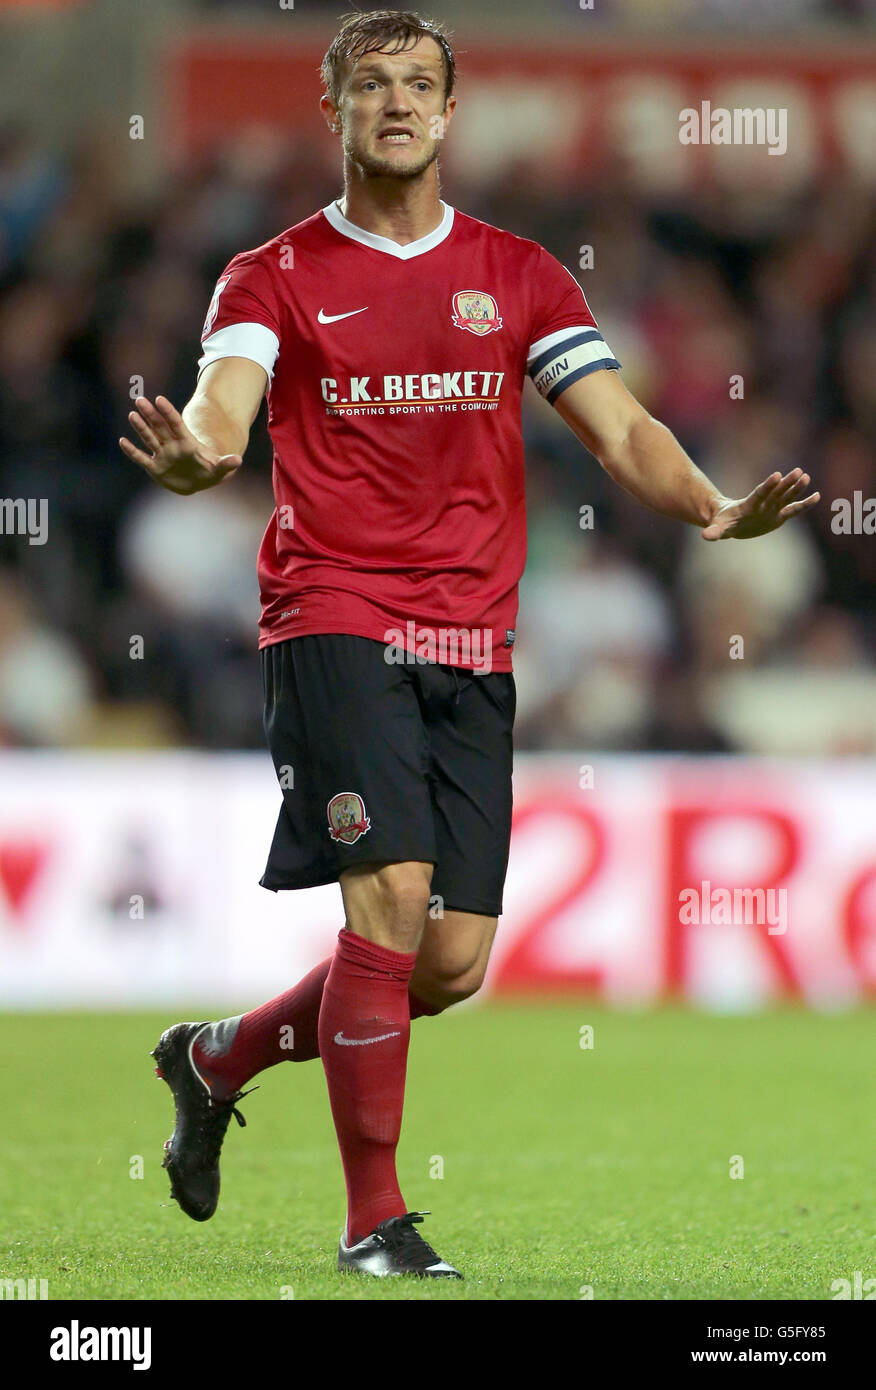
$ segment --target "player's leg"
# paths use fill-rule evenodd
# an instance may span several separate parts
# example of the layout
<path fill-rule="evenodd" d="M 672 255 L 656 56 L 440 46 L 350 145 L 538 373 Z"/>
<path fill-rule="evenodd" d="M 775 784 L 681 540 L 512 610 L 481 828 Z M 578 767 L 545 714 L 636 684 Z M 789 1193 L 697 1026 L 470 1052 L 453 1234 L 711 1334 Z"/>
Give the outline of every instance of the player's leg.
<path fill-rule="evenodd" d="M 192 1219 L 206 1220 L 214 1213 L 219 1192 L 218 1157 L 231 1114 L 244 1123 L 236 1104 L 250 1080 L 265 1070 L 284 1061 L 298 1062 L 319 1059 L 318 1021 L 324 988 L 333 961 L 331 955 L 315 967 L 291 989 L 247 1014 L 212 1022 L 177 1024 L 166 1031 L 154 1053 L 157 1074 L 170 1082 L 178 1103 L 174 1137 L 166 1142 L 166 1165 L 172 1177 L 172 1194 Z M 444 975 L 429 992 L 428 1000 L 409 988 L 408 999 L 410 1021 L 440 1013 L 448 1005 L 440 1002 Z M 182 1159 L 182 1170 L 171 1172 L 171 1146 Z M 189 1147 L 192 1151 L 188 1162 L 179 1152 Z M 205 1149 L 204 1132 L 211 1138 Z"/>
<path fill-rule="evenodd" d="M 240 1090 L 262 1071 L 284 1062 L 304 1062 L 319 1059 L 318 1022 L 323 991 L 333 957 L 329 955 L 291 988 L 245 1014 L 228 1018 L 203 1026 L 195 1038 L 192 1051 L 193 1061 L 217 1098 L 222 1099 Z M 410 1021 L 441 1012 L 445 1005 L 437 1005 L 432 997 L 420 996 L 414 981 L 409 991 Z"/>
<path fill-rule="evenodd" d="M 284 796 L 263 884 L 274 889 L 331 881 L 344 871 L 356 914 L 372 920 L 385 910 L 385 883 L 399 879 L 395 869 L 374 878 L 371 890 L 371 861 L 405 859 L 404 849 L 432 850 L 431 810 L 423 777 L 427 745 L 410 672 L 386 664 L 383 645 L 355 637 L 303 638 L 263 652 L 266 731 Z M 203 1030 L 194 1044 L 193 1058 L 217 1096 L 232 1094 L 267 1067 L 286 1060 L 303 1061 L 319 1057 L 318 1017 L 331 957 L 315 966 L 294 988 L 241 1017 L 224 1020 Z M 434 1012 L 433 1006 L 412 996 L 409 1001 L 410 1018 Z M 344 817 L 364 817 L 361 830 L 343 828 Z M 363 789 L 366 797 L 350 791 L 346 801 L 332 794 L 345 787 Z M 428 861 L 415 873 L 418 880 L 432 871 Z M 419 884 L 414 884 L 417 903 L 421 896 Z M 423 929 L 418 917 L 416 935 Z"/>
<path fill-rule="evenodd" d="M 385 1219 L 403 1215 L 406 1209 L 396 1178 L 395 1155 L 401 1126 L 410 1026 L 408 992 L 426 916 L 433 865 L 429 862 L 363 864 L 346 870 L 340 879 L 346 918 L 324 988 L 319 1021 L 319 1043 L 346 1180 L 348 1201 L 346 1241 L 350 1246 L 364 1239 Z"/>
<path fill-rule="evenodd" d="M 199 1026 L 192 1045 L 192 1060 L 217 1100 L 224 1100 L 243 1089 L 257 1074 L 281 1062 L 305 1062 L 319 1058 L 318 1021 L 324 986 L 333 960 L 329 955 L 290 989 L 247 1013 Z M 437 921 L 428 912 L 408 995 L 411 1022 L 423 1016 L 434 1016 L 476 992 L 482 984 L 498 919 L 473 913 L 448 911 Z"/>
<path fill-rule="evenodd" d="M 368 861 L 434 863 L 434 836 L 426 781 L 427 742 L 409 668 L 386 664 L 383 644 L 347 635 L 305 636 L 268 647 L 262 652 L 266 734 L 284 798 L 262 884 L 274 890 L 337 882 L 343 870 Z M 243 1020 L 231 1019 L 214 1024 L 178 1024 L 164 1033 L 155 1052 L 159 1072 L 172 1088 L 177 1120 L 164 1156 L 173 1194 L 190 1216 L 203 1221 L 214 1213 L 219 1190 L 218 1156 L 235 1101 L 237 1077 L 218 1076 L 220 1058 L 233 1048 Z M 318 966 L 297 988 L 303 1013 L 317 1016 L 328 975 Z M 277 1044 L 288 1039 L 288 1018 L 269 1006 L 255 1028 L 274 1029 Z M 212 1052 L 217 1074 L 214 1080 L 206 1069 Z"/>
<path fill-rule="evenodd" d="M 248 1013 L 197 1026 L 191 1049 L 192 1063 L 219 1102 L 239 1093 L 257 1074 L 282 1062 L 302 1062 L 319 1058 L 318 1022 L 323 990 L 333 960 L 330 955 L 305 975 L 294 987 Z M 427 914 L 408 994 L 410 1020 L 436 1015 L 475 993 L 482 985 L 498 918 L 471 913 L 448 911 L 437 921 Z"/>
<path fill-rule="evenodd" d="M 245 1084 L 261 1071 L 284 1060 L 298 1061 L 319 1058 L 318 1023 L 322 996 L 333 958 L 329 957 L 313 969 L 291 990 L 245 1015 L 209 1023 L 176 1025 L 165 1033 L 155 1053 L 159 1074 L 172 1082 L 179 1101 L 173 1140 L 168 1140 L 166 1148 L 176 1147 L 177 1170 L 168 1163 L 176 1199 L 191 1218 L 204 1221 L 214 1213 L 219 1193 L 218 1153 L 232 1114 L 242 1121 L 236 1103 Z M 438 1014 L 477 991 L 482 983 L 498 919 L 451 911 L 438 921 L 427 916 L 408 991 L 409 1019 Z"/>
<path fill-rule="evenodd" d="M 248 1013 L 199 1026 L 191 1048 L 192 1061 L 216 1100 L 225 1100 L 239 1092 L 260 1072 L 285 1061 L 300 1062 L 319 1058 L 318 1021 L 324 987 L 333 958 L 329 956 L 310 971 L 294 987 Z M 408 992 L 409 1020 L 436 1015 L 475 993 L 482 985 L 498 919 L 474 913 L 447 911 L 437 920 L 427 912 Z M 373 912 L 375 904 L 367 901 L 361 910 Z"/>
<path fill-rule="evenodd" d="M 397 1181 L 394 1158 L 401 1126 L 410 1025 L 409 994 L 411 979 L 423 956 L 426 965 L 420 974 L 423 992 L 436 1009 L 443 1008 L 452 990 L 469 989 L 490 949 L 482 925 L 467 914 L 450 914 L 456 920 L 442 924 L 452 933 L 457 925 L 455 951 L 435 940 L 426 927 L 433 867 L 431 863 L 394 863 L 356 866 L 340 876 L 346 919 L 324 990 L 319 1025 L 319 1041 L 347 1180 L 348 1198 L 347 1244 L 361 1241 L 386 1218 L 403 1214 L 406 1209 Z"/>
<path fill-rule="evenodd" d="M 348 1224 L 339 1248 L 338 1266 L 378 1274 L 407 1272 L 451 1277 L 458 1274 L 414 1230 L 422 1214 L 407 1211 L 397 1180 L 394 1158 L 401 1125 L 410 1024 L 409 992 L 431 905 L 455 915 L 444 927 L 462 926 L 455 958 L 431 945 L 427 948 L 428 976 L 421 977 L 439 1003 L 454 983 L 467 989 L 489 954 L 493 923 L 485 930 L 459 923 L 461 914 L 497 917 L 507 857 L 507 832 L 510 826 L 510 772 L 503 754 L 510 753 L 510 735 L 498 763 L 489 745 L 473 773 L 468 766 L 472 743 L 492 731 L 494 744 L 503 740 L 509 711 L 505 681 L 486 711 L 477 696 L 459 710 L 460 676 L 444 668 L 419 666 L 412 673 L 422 738 L 417 744 L 418 776 L 407 780 L 404 816 L 422 819 L 421 796 L 427 792 L 431 851 L 414 862 L 355 866 L 340 876 L 347 919 L 326 984 L 320 1013 L 319 1040 L 348 1188 Z M 460 795 L 476 809 L 476 832 L 468 837 L 466 824 L 453 828 L 447 871 L 435 852 L 440 838 L 447 845 L 447 825 L 457 813 L 453 803 Z M 499 781 L 500 794 L 484 794 L 482 779 Z M 449 721 L 456 730 L 447 741 L 440 726 Z M 407 833 L 399 820 L 394 833 Z M 460 742 L 469 756 L 458 757 Z M 432 968 L 444 973 L 433 979 Z"/>
<path fill-rule="evenodd" d="M 202 1220 L 212 1214 L 218 1195 L 218 1154 L 239 1085 L 266 1065 L 289 1058 L 300 1060 L 319 1053 L 316 1021 L 331 961 L 316 966 L 293 990 L 248 1015 L 210 1025 L 178 1025 L 162 1038 L 163 1045 L 174 1035 L 173 1068 L 160 1056 L 177 1103 L 177 1123 L 172 1142 L 177 1152 L 165 1159 L 176 1197 L 190 1215 Z M 445 901 L 481 905 L 485 900 L 499 903 L 507 856 L 504 821 L 510 826 L 510 739 L 499 729 L 499 757 L 492 760 L 493 800 L 480 789 L 481 768 L 468 769 L 465 778 L 476 794 L 454 808 L 459 779 L 447 774 L 448 753 L 457 759 L 482 741 L 488 758 L 495 749 L 497 726 L 507 722 L 509 677 L 495 677 L 486 723 L 479 702 L 469 700 L 459 712 L 459 679 L 455 678 L 456 699 L 449 745 L 433 731 L 443 846 L 447 861 Z M 301 639 L 263 652 L 266 692 L 266 727 L 279 776 L 308 763 L 309 743 L 316 743 L 306 715 L 316 706 L 312 674 L 330 659 L 341 662 L 353 689 L 357 684 L 356 662 L 366 656 L 359 673 L 368 681 L 372 670 L 383 671 L 377 685 L 382 686 L 386 669 L 375 665 L 367 651 L 377 646 L 360 639 Z M 495 916 L 451 908 L 437 921 L 427 917 L 422 961 L 409 996 L 409 1018 L 436 1013 L 480 986 L 495 928 Z M 411 811 L 421 799 L 420 771 L 424 764 L 419 717 L 409 700 L 395 707 L 379 734 L 392 727 L 392 753 L 401 757 L 388 784 L 396 791 L 396 804 L 387 804 L 383 827 L 398 845 L 413 830 L 420 845 L 432 843 Z M 312 839 L 313 806 L 284 792 L 284 803 L 263 884 L 272 888 L 326 881 L 326 857 Z M 209 1039 L 215 1067 L 241 1043 L 242 1072 L 214 1078 L 216 1096 L 191 1061 L 199 1041 Z M 352 896 L 365 941 L 371 920 L 383 921 L 380 882 L 358 874 L 349 877 L 369 886 L 370 897 Z M 198 1141 L 186 1147 L 181 1101 L 191 1119 L 187 1132 Z M 348 814 L 354 827 L 344 840 L 355 844 L 365 833 Z M 433 674 L 445 687 L 437 704 L 446 704 L 447 670 Z M 445 832 L 457 818 L 463 833 L 455 837 Z M 282 718 L 290 716 L 298 741 L 297 747 Z M 402 944 L 410 944 L 417 930 L 408 923 L 409 935 Z M 369 737 L 358 744 L 369 749 L 375 740 Z M 365 690 L 364 709 L 373 707 Z M 297 666 L 291 659 L 293 648 L 298 650 Z M 169 1159 L 177 1159 L 176 1175 Z"/>
<path fill-rule="evenodd" d="M 409 1024 L 405 1027 L 405 1005 L 417 971 L 415 989 L 437 1008 L 473 993 L 483 979 L 499 913 L 509 848 L 511 815 L 511 727 L 515 711 L 512 676 L 464 677 L 451 668 L 426 667 L 417 671 L 418 694 L 428 741 L 428 777 L 437 855 L 433 874 L 419 885 L 423 900 L 435 914 L 419 933 L 412 916 L 406 931 L 386 902 L 378 879 L 365 879 L 357 905 L 360 913 L 347 923 L 360 929 L 354 940 L 369 950 L 357 957 L 361 972 L 380 967 L 395 976 L 394 1012 L 373 1012 L 363 1024 L 363 1047 L 347 1050 L 370 1054 L 395 1047 L 396 1065 L 387 1077 L 380 1072 L 379 1057 L 368 1056 L 373 1069 L 366 1076 L 365 1067 L 350 1093 L 351 1101 L 370 1087 L 389 1086 L 384 1129 L 368 1136 L 385 1143 L 382 1168 L 373 1149 L 368 1160 L 385 1185 L 377 1197 L 404 1208 L 395 1180 L 394 1154 L 401 1120 Z M 425 1273 L 456 1274 L 419 1239 L 412 1224 L 420 1214 L 408 1213 L 383 1225 L 350 1251 L 342 1238 L 338 1267 L 354 1263 L 360 1253 L 367 1260 L 388 1259 L 390 1272 L 409 1259 L 409 1268 Z M 323 1064 L 329 1077 L 340 1039 L 326 1013 L 332 974 L 324 996 L 319 1032 Z M 357 1220 L 358 1176 L 354 1173 L 350 1199 L 351 1227 Z M 399 1243 L 390 1251 L 375 1249 L 375 1237 Z M 380 1041 L 371 1046 L 366 1029 L 377 1030 Z M 361 1143 L 362 1127 L 354 1138 Z"/>
<path fill-rule="evenodd" d="M 401 862 L 358 866 L 342 873 L 341 882 L 346 918 L 325 986 L 319 1020 L 319 1043 L 347 1186 L 347 1221 L 339 1245 L 338 1268 L 376 1275 L 407 1274 L 435 1277 L 461 1277 L 455 1269 L 440 1258 L 415 1229 L 425 1214 L 408 1211 L 399 1186 L 395 1161 L 402 1120 L 410 1029 L 409 988 L 425 926 L 433 864 Z"/>
<path fill-rule="evenodd" d="M 241 1019 L 228 1019 L 212 1025 L 178 1025 L 170 1033 L 191 1029 L 194 1035 L 192 1045 L 172 1048 L 167 1058 L 157 1048 L 159 1067 L 166 1066 L 168 1079 L 176 1072 L 176 1082 L 189 1102 L 180 1106 L 174 1138 L 184 1171 L 171 1171 L 174 1194 L 188 1215 L 203 1221 L 214 1213 L 219 1191 L 218 1154 L 231 1114 L 240 1115 L 234 1103 L 241 1088 L 260 1070 L 283 1059 L 319 1056 L 318 1021 L 324 986 L 332 963 L 331 956 L 310 972 L 295 989 Z M 482 983 L 498 918 L 448 910 L 440 920 L 427 915 L 408 991 L 409 1018 L 438 1013 L 475 993 Z M 361 878 L 351 890 L 352 898 L 362 897 L 362 912 L 370 917 L 375 911 L 374 894 L 362 895 L 371 885 Z M 198 1041 L 208 1035 L 219 1055 L 199 1060 Z M 186 1164 L 185 1121 L 187 1113 L 195 1141 Z M 204 1060 L 223 1072 L 211 1074 L 210 1091 L 203 1086 Z M 379 885 L 384 894 L 390 874 L 384 873 Z M 214 1136 L 205 1154 L 203 1134 Z M 292 1049 L 280 1047 L 283 1041 L 295 1043 Z M 363 920 L 360 925 L 367 933 L 369 924 Z M 229 1062 L 238 1070 L 229 1072 Z"/>
<path fill-rule="evenodd" d="M 498 922 L 498 917 L 469 912 L 448 910 L 439 918 L 427 918 L 410 984 L 410 997 L 415 998 L 436 1014 L 474 995 L 482 987 Z"/>

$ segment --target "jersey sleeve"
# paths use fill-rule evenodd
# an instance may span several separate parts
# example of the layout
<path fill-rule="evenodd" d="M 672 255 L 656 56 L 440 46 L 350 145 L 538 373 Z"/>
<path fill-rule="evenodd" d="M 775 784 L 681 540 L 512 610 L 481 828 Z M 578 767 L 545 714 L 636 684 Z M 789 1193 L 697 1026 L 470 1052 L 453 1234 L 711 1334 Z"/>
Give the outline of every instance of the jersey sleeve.
<path fill-rule="evenodd" d="M 250 251 L 239 255 L 231 261 L 217 281 L 201 334 L 202 354 L 198 362 L 198 377 L 208 364 L 223 357 L 238 356 L 250 359 L 263 367 L 271 381 L 280 346 L 280 308 L 274 283 L 265 260 Z"/>
<path fill-rule="evenodd" d="M 541 247 L 535 268 L 536 303 L 531 327 L 526 369 L 540 393 L 552 404 L 563 390 L 584 376 L 602 369 L 619 370 L 621 365 L 602 337 L 579 283 L 562 264 Z"/>

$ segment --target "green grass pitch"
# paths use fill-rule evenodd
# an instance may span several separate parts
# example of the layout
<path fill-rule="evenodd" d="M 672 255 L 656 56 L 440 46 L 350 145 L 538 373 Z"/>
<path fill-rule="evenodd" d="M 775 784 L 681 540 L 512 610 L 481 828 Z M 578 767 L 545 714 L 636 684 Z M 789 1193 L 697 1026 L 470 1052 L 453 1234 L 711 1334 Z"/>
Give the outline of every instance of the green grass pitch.
<path fill-rule="evenodd" d="M 223 1194 L 212 1222 L 193 1224 L 170 1200 L 160 1157 L 173 1123 L 170 1091 L 153 1076 L 149 1054 L 162 1028 L 178 1018 L 219 1017 L 218 1013 L 0 1015 L 5 1080 L 0 1143 L 0 1278 L 46 1278 L 52 1299 L 517 1299 L 550 1300 L 607 1299 L 832 1299 L 831 1281 L 876 1276 L 873 1192 L 873 1014 L 809 1013 L 789 1007 L 751 1016 L 718 1017 L 681 1009 L 617 1013 L 583 1002 L 539 1005 L 508 1003 L 467 1006 L 414 1023 L 399 1171 L 408 1205 L 434 1214 L 421 1228 L 440 1254 L 462 1268 L 466 1282 L 387 1280 L 337 1274 L 333 1266 L 344 1212 L 343 1183 L 320 1063 L 282 1064 L 259 1077 L 262 1088 L 244 1102 L 247 1129 L 231 1124 L 223 1158 Z M 582 1025 L 593 1026 L 593 1048 L 580 1047 Z"/>

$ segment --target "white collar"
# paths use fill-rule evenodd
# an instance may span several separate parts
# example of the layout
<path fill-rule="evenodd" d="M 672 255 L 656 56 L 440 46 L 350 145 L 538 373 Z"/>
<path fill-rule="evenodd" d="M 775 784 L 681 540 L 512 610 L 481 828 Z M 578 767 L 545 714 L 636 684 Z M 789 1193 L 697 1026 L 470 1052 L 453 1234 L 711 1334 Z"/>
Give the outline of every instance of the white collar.
<path fill-rule="evenodd" d="M 370 232 L 349 221 L 340 210 L 336 202 L 332 202 L 322 210 L 326 218 L 335 229 L 352 240 L 400 259 L 406 260 L 428 252 L 446 239 L 452 229 L 455 209 L 439 200 L 444 215 L 438 226 L 426 236 L 402 246 L 388 238 Z"/>

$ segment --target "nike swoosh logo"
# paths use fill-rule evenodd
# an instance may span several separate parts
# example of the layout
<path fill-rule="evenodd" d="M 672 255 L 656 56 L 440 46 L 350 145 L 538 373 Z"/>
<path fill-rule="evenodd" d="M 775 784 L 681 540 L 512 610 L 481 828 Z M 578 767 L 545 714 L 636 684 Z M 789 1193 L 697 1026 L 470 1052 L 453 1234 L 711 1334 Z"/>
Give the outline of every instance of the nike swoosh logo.
<path fill-rule="evenodd" d="M 365 306 L 361 309 L 341 314 L 329 316 L 321 308 L 318 314 L 318 322 L 322 324 L 329 324 L 366 311 L 371 306 Z"/>
<path fill-rule="evenodd" d="M 334 1043 L 341 1045 L 366 1045 L 378 1042 L 396 1036 L 400 1036 L 400 1029 L 386 1034 L 370 1038 L 360 1039 L 348 1039 L 344 1037 L 341 1030 L 334 1037 Z"/>

